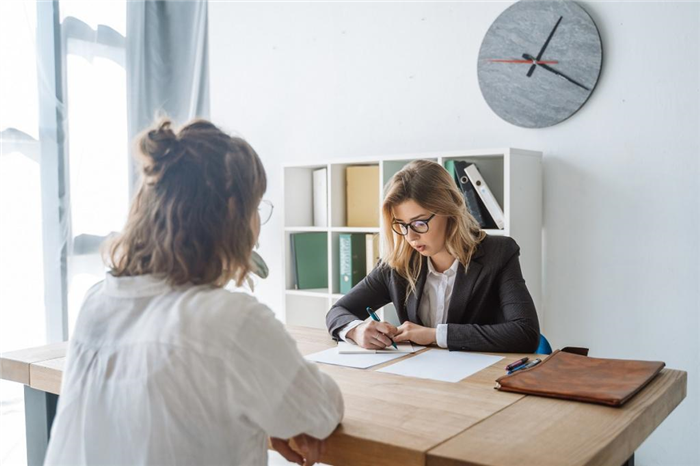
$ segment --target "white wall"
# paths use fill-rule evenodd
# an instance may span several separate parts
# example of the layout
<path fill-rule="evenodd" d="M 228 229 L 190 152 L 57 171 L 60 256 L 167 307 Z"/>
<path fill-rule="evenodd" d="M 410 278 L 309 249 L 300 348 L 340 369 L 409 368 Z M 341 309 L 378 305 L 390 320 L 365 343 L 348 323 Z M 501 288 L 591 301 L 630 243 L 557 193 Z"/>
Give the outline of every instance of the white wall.
<path fill-rule="evenodd" d="M 210 3 L 210 26 L 212 118 L 215 122 L 246 137 L 261 155 L 269 175 L 268 198 L 281 205 L 281 164 L 374 155 L 509 146 L 544 151 L 545 332 L 555 347 L 578 345 L 590 347 L 592 356 L 664 360 L 669 367 L 689 371 L 688 396 L 638 451 L 637 465 L 699 464 L 700 282 L 700 205 L 698 159 L 700 152 L 700 3 L 582 3 L 601 29 L 605 65 L 597 88 L 586 106 L 569 120 L 548 129 L 532 130 L 511 126 L 492 113 L 479 92 L 475 66 L 481 41 L 489 25 L 510 3 L 454 3 L 316 3 L 258 4 Z M 261 299 L 280 310 L 283 304 L 282 215 L 277 211 L 261 235 L 262 253 L 271 267 L 271 277 L 259 287 Z"/>

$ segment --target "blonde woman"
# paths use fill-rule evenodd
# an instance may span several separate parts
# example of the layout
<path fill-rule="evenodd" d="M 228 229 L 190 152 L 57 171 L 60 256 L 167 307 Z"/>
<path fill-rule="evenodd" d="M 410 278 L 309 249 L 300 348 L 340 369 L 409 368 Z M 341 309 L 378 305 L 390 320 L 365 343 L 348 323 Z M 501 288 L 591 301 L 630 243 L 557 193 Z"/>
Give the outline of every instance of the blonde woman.
<path fill-rule="evenodd" d="M 512 238 L 499 236 L 487 236 L 467 210 L 462 195 L 448 172 L 436 162 L 419 160 L 410 163 L 392 177 L 387 186 L 382 208 L 385 251 L 381 262 L 372 272 L 331 308 L 326 318 L 328 330 L 334 338 L 355 343 L 366 348 L 383 348 L 394 342 L 410 341 L 422 345 L 435 345 L 453 350 L 496 352 L 532 352 L 537 348 L 539 339 L 539 324 L 533 301 L 526 287 L 519 264 L 519 247 Z M 379 323 L 367 318 L 367 306 L 376 309 L 391 302 L 395 306 L 401 325 L 397 327 L 385 322 Z"/>
<path fill-rule="evenodd" d="M 261 226 L 270 217 L 271 205 L 260 202 L 266 189 L 266 175 L 258 155 L 244 140 L 228 136 L 211 123 L 197 119 L 175 132 L 167 119 L 141 136 L 138 146 L 143 165 L 143 182 L 133 202 L 126 226 L 111 247 L 111 269 L 104 280 L 88 290 L 69 347 L 60 399 L 45 464 L 110 464 L 133 465 L 158 464 L 203 464 L 266 465 L 268 440 L 287 460 L 309 465 L 318 460 L 323 446 L 320 440 L 331 434 L 343 416 L 343 402 L 336 382 L 303 359 L 293 341 L 270 309 L 248 294 L 222 289 L 231 279 L 240 285 L 251 270 L 251 254 Z M 291 449 L 290 438 L 295 438 L 296 450 Z"/>

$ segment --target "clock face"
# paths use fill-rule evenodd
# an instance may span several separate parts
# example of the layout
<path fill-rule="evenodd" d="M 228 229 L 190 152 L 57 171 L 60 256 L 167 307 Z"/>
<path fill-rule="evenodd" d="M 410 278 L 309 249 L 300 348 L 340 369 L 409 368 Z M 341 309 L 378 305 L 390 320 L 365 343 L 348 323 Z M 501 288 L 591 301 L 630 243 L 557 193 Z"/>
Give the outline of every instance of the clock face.
<path fill-rule="evenodd" d="M 578 4 L 568 0 L 522 0 L 504 11 L 489 28 L 481 45 L 478 62 L 478 79 L 482 94 L 493 111 L 503 119 L 515 125 L 530 128 L 542 128 L 554 125 L 570 117 L 587 101 L 597 84 L 602 64 L 602 46 L 598 30 L 591 17 Z"/>

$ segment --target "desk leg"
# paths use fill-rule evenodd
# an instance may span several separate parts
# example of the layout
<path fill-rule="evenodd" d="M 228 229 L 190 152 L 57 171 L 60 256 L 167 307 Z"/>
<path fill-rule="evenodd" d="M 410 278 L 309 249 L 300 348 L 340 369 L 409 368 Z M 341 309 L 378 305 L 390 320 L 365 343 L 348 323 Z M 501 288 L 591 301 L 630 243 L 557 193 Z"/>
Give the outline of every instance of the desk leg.
<path fill-rule="evenodd" d="M 56 408 L 58 399 L 58 395 L 53 394 L 34 389 L 25 385 L 24 390 L 25 411 L 27 454 L 27 458 L 28 466 L 39 466 L 43 465 L 49 439 L 51 427 L 56 413 Z"/>
<path fill-rule="evenodd" d="M 622 466 L 634 466 L 634 452 Z"/>

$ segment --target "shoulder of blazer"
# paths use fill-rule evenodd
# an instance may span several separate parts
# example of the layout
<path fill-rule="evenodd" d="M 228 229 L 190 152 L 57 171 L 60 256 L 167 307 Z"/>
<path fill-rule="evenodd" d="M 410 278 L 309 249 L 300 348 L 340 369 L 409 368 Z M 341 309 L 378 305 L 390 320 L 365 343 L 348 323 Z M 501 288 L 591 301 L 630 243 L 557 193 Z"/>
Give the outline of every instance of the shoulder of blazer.
<path fill-rule="evenodd" d="M 484 265 L 489 264 L 499 267 L 509 261 L 514 255 L 519 254 L 520 249 L 517 243 L 513 238 L 505 236 L 495 236 L 487 235 L 482 241 L 471 259 Z"/>
<path fill-rule="evenodd" d="M 384 283 L 388 285 L 393 280 L 397 278 L 401 278 L 396 271 L 384 262 L 380 260 L 380 261 L 375 268 L 371 273 L 375 273 L 382 278 L 381 279 Z"/>

